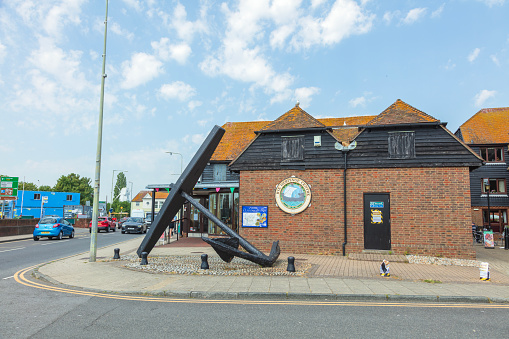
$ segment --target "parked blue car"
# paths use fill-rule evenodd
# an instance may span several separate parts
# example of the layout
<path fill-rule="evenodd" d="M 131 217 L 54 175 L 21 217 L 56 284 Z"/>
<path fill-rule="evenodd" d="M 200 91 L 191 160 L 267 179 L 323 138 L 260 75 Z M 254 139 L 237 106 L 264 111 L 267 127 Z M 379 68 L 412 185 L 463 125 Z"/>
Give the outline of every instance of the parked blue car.
<path fill-rule="evenodd" d="M 50 240 L 54 237 L 60 240 L 65 236 L 67 236 L 70 238 L 74 238 L 75 233 L 74 228 L 68 221 L 63 218 L 59 217 L 43 217 L 35 227 L 33 234 L 34 241 L 38 241 L 42 237 L 48 237 Z"/>

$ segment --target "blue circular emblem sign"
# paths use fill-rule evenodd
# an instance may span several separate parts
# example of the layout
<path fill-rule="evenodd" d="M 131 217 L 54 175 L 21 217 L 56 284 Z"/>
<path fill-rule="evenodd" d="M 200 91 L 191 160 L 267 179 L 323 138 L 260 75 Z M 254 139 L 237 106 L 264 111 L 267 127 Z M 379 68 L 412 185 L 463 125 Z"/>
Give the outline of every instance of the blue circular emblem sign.
<path fill-rule="evenodd" d="M 307 183 L 300 179 L 295 177 L 291 177 L 284 180 L 276 186 L 275 196 L 277 205 L 285 212 L 291 214 L 296 214 L 302 212 L 310 205 L 311 197 L 311 192 L 310 187 Z"/>

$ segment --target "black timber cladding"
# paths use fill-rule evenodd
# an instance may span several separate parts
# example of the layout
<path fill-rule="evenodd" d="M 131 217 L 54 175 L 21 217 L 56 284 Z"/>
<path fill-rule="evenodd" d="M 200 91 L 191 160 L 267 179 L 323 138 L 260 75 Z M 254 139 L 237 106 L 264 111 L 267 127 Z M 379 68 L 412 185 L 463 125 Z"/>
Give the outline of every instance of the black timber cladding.
<path fill-rule="evenodd" d="M 481 166 L 481 160 L 474 156 L 468 148 L 463 145 L 443 128 L 437 125 L 433 126 L 408 125 L 404 126 L 366 129 L 356 137 L 357 147 L 348 153 L 348 168 L 425 167 L 457 167 L 461 166 L 476 167 Z M 248 170 L 315 169 L 340 168 L 344 166 L 343 154 L 334 147 L 337 140 L 324 130 L 320 131 L 312 130 L 296 130 L 280 133 L 262 133 L 252 143 L 230 166 L 233 171 Z M 415 143 L 415 157 L 405 158 L 389 158 L 389 140 L 391 133 L 397 132 L 413 132 Z M 300 136 L 304 136 L 304 157 L 303 161 L 282 162 L 282 137 Z M 314 138 L 317 134 L 321 136 L 321 147 L 314 147 Z"/>
<path fill-rule="evenodd" d="M 470 173 L 471 206 L 487 206 L 487 195 L 483 193 L 481 183 L 482 179 L 505 179 L 506 183 L 506 194 L 490 194 L 490 205 L 492 206 L 509 207 L 509 197 L 507 193 L 509 182 L 509 175 L 508 166 L 509 153 L 506 145 L 504 145 L 503 150 L 504 162 L 494 163 L 488 163 Z M 484 145 L 482 146 L 471 146 L 474 152 L 479 153 L 481 147 L 487 147 Z"/>

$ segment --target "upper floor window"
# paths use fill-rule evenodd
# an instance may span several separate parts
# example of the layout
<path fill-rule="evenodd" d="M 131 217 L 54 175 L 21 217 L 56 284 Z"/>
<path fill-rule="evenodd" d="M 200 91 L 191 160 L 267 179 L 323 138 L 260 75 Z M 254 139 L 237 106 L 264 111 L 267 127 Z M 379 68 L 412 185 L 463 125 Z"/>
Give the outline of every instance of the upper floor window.
<path fill-rule="evenodd" d="M 216 181 L 226 181 L 226 175 L 227 165 L 225 164 L 214 164 L 213 167 L 213 180 Z"/>
<path fill-rule="evenodd" d="M 484 161 L 487 162 L 503 162 L 503 148 L 501 147 L 484 147 L 480 148 L 480 154 Z"/>
<path fill-rule="evenodd" d="M 286 136 L 282 138 L 282 161 L 290 162 L 291 161 L 300 161 L 304 160 L 304 136 Z"/>
<path fill-rule="evenodd" d="M 41 199 L 41 195 L 38 193 L 34 193 L 34 200 L 40 200 Z"/>
<path fill-rule="evenodd" d="M 72 200 L 72 195 L 67 195 L 66 197 L 66 201 L 72 201 L 73 199 Z"/>
<path fill-rule="evenodd" d="M 415 158 L 415 132 L 411 131 L 412 132 L 395 132 L 389 133 L 388 142 L 388 146 L 389 158 L 398 159 L 406 159 Z"/>
<path fill-rule="evenodd" d="M 140 202 L 136 202 L 136 206 L 140 206 Z"/>
<path fill-rule="evenodd" d="M 482 179 L 481 182 L 482 188 L 482 192 L 484 193 L 488 193 L 488 189 L 490 193 L 505 193 L 507 192 L 505 179 Z M 489 189 L 488 188 L 489 185 Z"/>

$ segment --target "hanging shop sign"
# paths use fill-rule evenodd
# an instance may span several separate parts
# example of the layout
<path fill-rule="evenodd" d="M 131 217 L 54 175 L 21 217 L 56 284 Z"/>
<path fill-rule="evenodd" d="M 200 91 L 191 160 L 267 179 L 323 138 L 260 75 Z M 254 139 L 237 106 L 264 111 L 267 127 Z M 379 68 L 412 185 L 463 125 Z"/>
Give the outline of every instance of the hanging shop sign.
<path fill-rule="evenodd" d="M 252 227 L 267 228 L 268 226 L 267 220 L 268 212 L 268 206 L 242 206 L 242 227 Z"/>
<path fill-rule="evenodd" d="M 276 186 L 275 195 L 276 202 L 279 208 L 285 212 L 291 214 L 295 214 L 303 212 L 310 204 L 311 200 L 311 189 L 309 185 L 301 179 L 295 177 L 291 177 L 282 181 Z"/>

